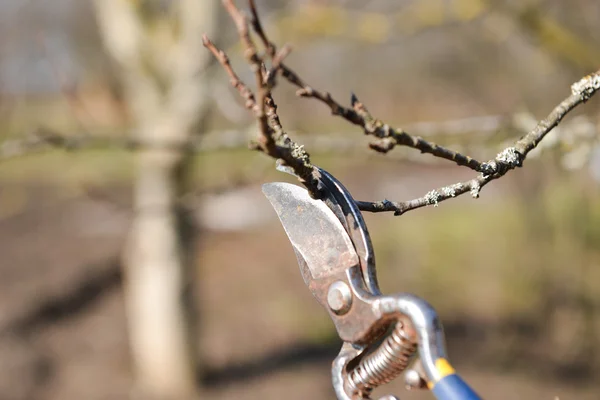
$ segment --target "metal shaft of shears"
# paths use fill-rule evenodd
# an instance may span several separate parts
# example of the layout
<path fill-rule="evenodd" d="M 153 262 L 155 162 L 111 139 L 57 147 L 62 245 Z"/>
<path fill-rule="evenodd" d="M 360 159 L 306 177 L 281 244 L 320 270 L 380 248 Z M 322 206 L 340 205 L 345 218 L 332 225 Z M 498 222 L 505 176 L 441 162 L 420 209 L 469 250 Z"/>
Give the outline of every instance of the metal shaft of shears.
<path fill-rule="evenodd" d="M 334 197 L 337 204 L 341 209 L 346 210 L 345 216 L 346 220 L 350 219 L 351 223 L 346 226 L 347 231 L 353 243 L 362 262 L 365 280 L 370 279 L 369 283 L 365 282 L 365 286 L 369 287 L 371 293 L 378 297 L 373 306 L 385 319 L 389 315 L 406 316 L 412 324 L 418 345 L 418 351 L 427 383 L 437 398 L 441 400 L 453 400 L 457 399 L 474 400 L 479 398 L 455 372 L 447 360 L 444 335 L 442 325 L 434 309 L 425 301 L 418 297 L 406 294 L 401 294 L 394 296 L 381 296 L 376 278 L 374 254 L 366 226 L 361 214 L 352 197 L 342 184 L 327 172 L 320 169 L 321 179 L 328 191 L 330 197 Z M 379 348 L 374 351 L 384 355 L 393 350 L 389 344 L 386 348 Z M 352 222 L 357 223 L 352 229 Z M 357 368 L 362 368 L 360 363 Z"/>
<path fill-rule="evenodd" d="M 342 184 L 324 170 L 316 169 L 325 197 L 323 201 L 312 199 L 305 190 L 294 185 L 278 183 L 264 185 L 263 190 L 273 205 L 294 248 L 305 282 L 319 302 L 328 310 L 340 336 L 346 343 L 333 366 L 333 384 L 339 399 L 368 398 L 371 389 L 378 385 L 389 381 L 386 368 L 400 371 L 399 366 L 384 363 L 386 357 L 379 357 L 378 353 L 384 356 L 394 349 L 383 347 L 372 350 L 370 344 L 391 326 L 406 328 L 408 344 L 416 342 L 426 382 L 440 400 L 454 400 L 452 393 L 462 393 L 464 399 L 470 400 L 478 397 L 465 397 L 466 390 L 458 391 L 460 381 L 446 359 L 443 331 L 435 310 L 426 302 L 418 297 L 406 294 L 391 296 L 382 296 L 377 285 L 373 252 L 366 225 L 352 197 Z M 406 325 L 397 325 L 404 320 Z"/>

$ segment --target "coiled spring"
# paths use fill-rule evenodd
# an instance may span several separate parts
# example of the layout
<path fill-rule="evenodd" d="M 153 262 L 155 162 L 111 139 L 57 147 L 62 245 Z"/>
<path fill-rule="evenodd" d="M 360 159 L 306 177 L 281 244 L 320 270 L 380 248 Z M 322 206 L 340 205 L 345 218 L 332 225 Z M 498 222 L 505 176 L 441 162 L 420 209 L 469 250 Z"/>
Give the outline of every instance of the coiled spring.
<path fill-rule="evenodd" d="M 410 361 L 411 356 L 415 353 L 417 346 L 416 340 L 412 339 L 407 335 L 403 322 L 398 321 L 395 326 L 392 332 L 381 344 L 377 349 L 363 358 L 358 365 L 349 374 L 349 389 L 354 393 L 359 393 L 367 396 L 375 388 L 379 386 L 390 382 L 403 372 L 407 367 Z"/>

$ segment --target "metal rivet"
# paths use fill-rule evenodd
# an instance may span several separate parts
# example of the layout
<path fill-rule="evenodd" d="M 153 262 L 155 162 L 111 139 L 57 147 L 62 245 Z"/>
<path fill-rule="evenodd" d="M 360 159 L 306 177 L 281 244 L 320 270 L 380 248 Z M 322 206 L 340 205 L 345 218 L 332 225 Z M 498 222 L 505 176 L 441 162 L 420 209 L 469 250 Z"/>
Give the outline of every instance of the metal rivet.
<path fill-rule="evenodd" d="M 342 315 L 346 313 L 350 310 L 352 303 L 352 294 L 350 289 L 347 284 L 341 281 L 336 281 L 330 285 L 328 292 L 327 299 L 328 304 L 331 310 L 338 315 Z"/>
<path fill-rule="evenodd" d="M 422 389 L 428 386 L 426 382 L 420 375 L 419 372 L 414 369 L 410 369 L 406 371 L 404 376 L 407 389 Z"/>

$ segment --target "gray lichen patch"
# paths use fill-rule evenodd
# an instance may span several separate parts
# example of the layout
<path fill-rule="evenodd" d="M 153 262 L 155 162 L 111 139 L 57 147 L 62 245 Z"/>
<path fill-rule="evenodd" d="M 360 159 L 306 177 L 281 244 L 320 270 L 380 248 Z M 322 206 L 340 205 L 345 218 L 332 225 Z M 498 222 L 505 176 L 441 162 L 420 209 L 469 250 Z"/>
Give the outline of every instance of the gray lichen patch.
<path fill-rule="evenodd" d="M 514 147 L 508 147 L 497 155 L 496 160 L 506 164 L 513 168 L 521 165 L 521 161 L 522 157 L 521 153 Z"/>
<path fill-rule="evenodd" d="M 459 193 L 458 192 L 462 190 L 463 186 L 460 182 L 456 184 L 446 187 L 445 187 L 440 191 L 442 191 L 442 195 L 447 198 L 452 197 L 456 197 Z"/>
<path fill-rule="evenodd" d="M 291 154 L 294 158 L 302 161 L 304 165 L 310 165 L 310 159 L 304 148 L 304 145 L 299 145 L 295 143 L 292 143 L 291 148 Z"/>
<path fill-rule="evenodd" d="M 577 95 L 582 97 L 584 101 L 589 99 L 596 91 L 600 89 L 600 75 L 596 73 L 596 74 L 589 75 L 583 78 L 579 81 L 575 83 L 571 86 L 572 94 Z"/>
<path fill-rule="evenodd" d="M 478 181 L 476 180 L 474 180 L 471 185 L 471 188 L 470 193 L 473 198 L 479 198 L 479 194 L 481 189 L 481 187 Z"/>
<path fill-rule="evenodd" d="M 437 207 L 439 202 L 442 198 L 441 194 L 436 190 L 432 190 L 426 194 L 424 198 L 428 205 L 433 205 Z"/>

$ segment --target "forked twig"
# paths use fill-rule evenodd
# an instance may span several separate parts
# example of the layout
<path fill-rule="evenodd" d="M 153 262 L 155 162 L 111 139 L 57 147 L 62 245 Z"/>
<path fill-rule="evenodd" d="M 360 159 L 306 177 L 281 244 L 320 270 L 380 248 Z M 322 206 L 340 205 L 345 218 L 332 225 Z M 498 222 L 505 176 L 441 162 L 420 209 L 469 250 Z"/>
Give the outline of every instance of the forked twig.
<path fill-rule="evenodd" d="M 256 107 L 256 101 L 253 93 L 239 78 L 231 66 L 229 59 L 225 52 L 216 48 L 216 46 L 210 40 L 207 35 L 203 35 L 203 45 L 208 48 L 224 69 L 229 77 L 231 85 L 238 91 L 241 97 L 245 99 L 245 107 L 249 109 Z"/>
<path fill-rule="evenodd" d="M 436 205 L 440 202 L 469 192 L 474 197 L 478 197 L 481 189 L 490 182 L 503 176 L 509 171 L 521 166 L 527 156 L 554 127 L 559 124 L 565 115 L 580 104 L 584 103 L 600 89 L 600 70 L 571 85 L 572 93 L 532 130 L 509 147 L 500 152 L 494 159 L 483 162 L 392 127 L 373 117 L 364 105 L 352 94 L 350 107 L 345 107 L 333 98 L 330 93 L 313 88 L 282 61 L 289 52 L 289 46 L 278 52 L 275 44 L 270 41 L 260 21 L 254 0 L 247 0 L 252 14 L 251 26 L 260 39 L 271 62 L 271 69 L 267 71 L 249 34 L 247 20 L 243 13 L 235 7 L 232 0 L 223 0 L 225 7 L 235 22 L 245 50 L 246 60 L 255 74 L 257 87 L 256 101 L 252 107 L 258 120 L 261 137 L 258 148 L 270 156 L 281 159 L 292 168 L 305 184 L 311 183 L 309 169 L 312 169 L 307 152 L 287 137 L 277 114 L 271 91 L 275 86 L 278 73 L 298 88 L 296 95 L 316 99 L 328 106 L 332 113 L 363 129 L 364 133 L 376 137 L 369 145 L 375 151 L 386 153 L 398 145 L 410 147 L 479 172 L 478 176 L 468 181 L 454 184 L 430 191 L 425 196 L 405 202 L 395 202 L 387 200 L 372 202 L 357 201 L 359 208 L 364 211 L 377 212 L 393 212 L 397 215 L 428 205 Z M 232 70 L 226 55 L 205 38 L 205 44 L 220 62 L 230 77 L 232 84 L 246 100 L 246 106 L 250 108 L 251 91 L 243 84 Z"/>
<path fill-rule="evenodd" d="M 253 94 L 234 72 L 225 53 L 217 48 L 206 36 L 202 37 L 204 44 L 215 56 L 229 75 L 232 84 L 246 101 L 246 106 L 252 109 L 258 122 L 259 136 L 257 143 L 253 144 L 252 148 L 259 150 L 272 157 L 282 161 L 291 168 L 313 195 L 318 194 L 317 181 L 313 174 L 313 168 L 308 154 L 303 147 L 292 141 L 283 129 L 277 114 L 277 107 L 272 95 L 271 90 L 275 83 L 274 78 L 269 79 L 263 60 L 259 55 L 249 32 L 247 18 L 235 5 L 232 0 L 223 0 L 223 4 L 236 25 L 243 46 L 246 60 L 255 75 L 256 87 L 256 94 Z M 279 64 L 290 50 L 288 50 L 278 56 Z M 270 75 L 275 75 L 279 67 L 275 66 Z M 253 21 L 253 26 L 256 30 L 257 23 Z M 272 57 L 276 57 L 274 48 Z"/>
<path fill-rule="evenodd" d="M 401 215 L 408 211 L 428 205 L 436 205 L 442 201 L 470 192 L 473 197 L 477 198 L 481 189 L 488 183 L 505 175 L 508 171 L 521 166 L 529 152 L 535 148 L 552 129 L 558 125 L 567 113 L 588 100 L 600 89 L 600 70 L 571 85 L 571 95 L 562 101 L 546 118 L 541 120 L 532 130 L 516 142 L 514 146 L 508 147 L 498 154 L 496 158 L 486 163 L 495 172 L 491 174 L 481 174 L 472 180 L 447 186 L 428 192 L 425 196 L 405 202 L 395 202 L 387 200 L 376 202 L 357 202 L 361 210 L 373 212 L 383 212 L 390 211 L 397 215 Z"/>

